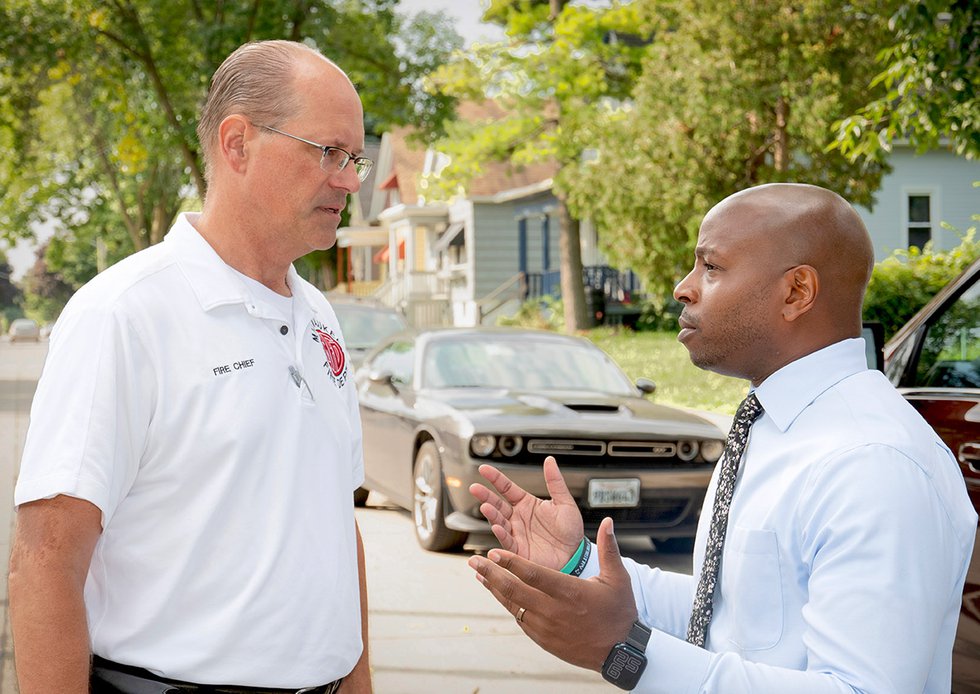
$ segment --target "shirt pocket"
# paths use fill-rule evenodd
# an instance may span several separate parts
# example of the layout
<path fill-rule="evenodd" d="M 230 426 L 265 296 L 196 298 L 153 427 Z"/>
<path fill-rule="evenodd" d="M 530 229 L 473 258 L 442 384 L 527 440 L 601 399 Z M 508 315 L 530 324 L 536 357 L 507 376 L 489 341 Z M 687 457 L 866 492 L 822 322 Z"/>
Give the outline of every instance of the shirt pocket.
<path fill-rule="evenodd" d="M 783 598 L 777 537 L 775 531 L 749 529 L 734 527 L 725 547 L 725 571 L 729 573 L 729 585 L 724 598 L 731 602 L 734 626 L 731 641 L 742 650 L 762 650 L 774 647 L 780 640 L 783 629 Z"/>

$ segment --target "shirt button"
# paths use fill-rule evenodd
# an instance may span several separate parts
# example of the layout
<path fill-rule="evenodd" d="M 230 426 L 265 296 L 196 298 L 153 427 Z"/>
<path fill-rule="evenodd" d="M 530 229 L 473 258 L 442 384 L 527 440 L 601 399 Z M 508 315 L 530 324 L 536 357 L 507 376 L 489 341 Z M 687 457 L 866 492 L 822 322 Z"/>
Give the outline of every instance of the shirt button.
<path fill-rule="evenodd" d="M 287 334 L 289 329 L 286 325 L 282 325 L 280 328 L 280 332 L 283 336 Z"/>

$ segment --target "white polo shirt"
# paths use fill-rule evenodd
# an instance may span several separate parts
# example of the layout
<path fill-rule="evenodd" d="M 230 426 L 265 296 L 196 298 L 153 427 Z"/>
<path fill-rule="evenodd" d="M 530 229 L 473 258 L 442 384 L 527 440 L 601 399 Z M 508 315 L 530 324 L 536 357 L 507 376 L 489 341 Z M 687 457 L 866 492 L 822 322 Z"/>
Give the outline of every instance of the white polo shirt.
<path fill-rule="evenodd" d="M 35 397 L 15 499 L 16 505 L 61 494 L 87 499 L 103 511 L 103 527 L 84 591 L 93 653 L 121 663 L 144 667 L 167 677 L 198 682 L 296 688 L 326 683 L 349 673 L 361 655 L 359 593 L 352 493 L 363 481 L 361 431 L 355 389 L 336 315 L 321 293 L 289 269 L 288 282 L 294 296 L 294 319 L 283 319 L 281 308 L 255 295 L 191 225 L 196 215 L 181 215 L 163 243 L 136 254 L 99 275 L 75 294 L 58 321 Z"/>

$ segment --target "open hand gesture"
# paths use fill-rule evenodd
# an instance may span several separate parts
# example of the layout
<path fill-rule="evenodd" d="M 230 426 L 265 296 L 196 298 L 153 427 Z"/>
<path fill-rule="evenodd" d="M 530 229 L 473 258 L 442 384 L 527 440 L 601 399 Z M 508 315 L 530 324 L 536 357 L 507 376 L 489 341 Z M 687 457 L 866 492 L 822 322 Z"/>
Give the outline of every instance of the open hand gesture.
<path fill-rule="evenodd" d="M 468 563 L 477 573 L 477 578 L 516 619 L 522 630 L 544 649 L 569 663 L 598 671 L 613 645 L 625 639 L 637 614 L 629 575 L 622 561 L 610 518 L 606 518 L 600 525 L 597 548 L 600 571 L 598 575 L 584 580 L 541 567 L 511 553 L 496 549 L 490 550 L 487 557 L 472 556 Z"/>
<path fill-rule="evenodd" d="M 543 467 L 545 480 L 551 499 L 546 502 L 527 492 L 494 467 L 485 464 L 479 467 L 480 474 L 500 493 L 499 497 L 481 484 L 470 485 L 470 491 L 481 503 L 480 510 L 490 523 L 492 531 L 505 550 L 548 568 L 559 569 L 564 566 L 574 553 L 584 536 L 584 528 L 581 514 L 559 470 L 555 457 L 548 456 Z"/>

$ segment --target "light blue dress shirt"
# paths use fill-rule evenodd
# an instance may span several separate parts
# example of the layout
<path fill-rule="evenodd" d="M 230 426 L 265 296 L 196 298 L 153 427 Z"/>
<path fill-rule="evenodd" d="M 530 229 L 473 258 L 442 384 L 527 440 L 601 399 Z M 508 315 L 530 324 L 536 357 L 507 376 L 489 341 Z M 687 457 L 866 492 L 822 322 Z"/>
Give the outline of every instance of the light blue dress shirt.
<path fill-rule="evenodd" d="M 695 542 L 693 578 L 626 561 L 641 621 L 654 629 L 647 648 L 648 666 L 635 692 L 674 694 L 705 692 L 730 694 L 856 692 L 949 694 L 952 650 L 965 576 L 978 524 L 957 465 L 948 448 L 880 372 L 867 369 L 863 339 L 848 339 L 793 362 L 766 379 L 755 391 L 766 411 L 753 427 L 736 485 L 706 650 L 685 642 L 692 601 L 703 557 L 718 469 L 709 488 Z M 596 551 L 584 576 L 598 573 Z"/>

